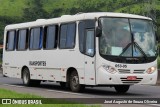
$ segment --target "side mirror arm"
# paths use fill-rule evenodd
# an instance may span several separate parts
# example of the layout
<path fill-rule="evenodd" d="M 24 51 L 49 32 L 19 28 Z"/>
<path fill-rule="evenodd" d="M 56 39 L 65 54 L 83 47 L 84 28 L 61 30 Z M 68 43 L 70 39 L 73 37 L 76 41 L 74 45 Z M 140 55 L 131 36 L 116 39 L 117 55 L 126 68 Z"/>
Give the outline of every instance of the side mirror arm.
<path fill-rule="evenodd" d="M 102 28 L 98 26 L 97 28 L 96 26 L 96 37 L 100 37 L 102 34 Z"/>

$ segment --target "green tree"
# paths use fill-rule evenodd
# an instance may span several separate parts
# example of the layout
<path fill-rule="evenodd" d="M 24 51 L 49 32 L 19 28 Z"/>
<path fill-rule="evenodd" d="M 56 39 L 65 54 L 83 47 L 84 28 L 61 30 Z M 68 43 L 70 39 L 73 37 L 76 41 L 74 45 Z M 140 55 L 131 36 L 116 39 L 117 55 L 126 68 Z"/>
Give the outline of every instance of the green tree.
<path fill-rule="evenodd" d="M 31 2 L 32 6 L 29 8 L 25 8 L 24 11 L 24 16 L 23 17 L 24 21 L 33 21 L 37 19 L 46 18 L 48 18 L 48 13 L 41 7 L 43 7 L 42 4 L 41 0 L 32 0 Z"/>

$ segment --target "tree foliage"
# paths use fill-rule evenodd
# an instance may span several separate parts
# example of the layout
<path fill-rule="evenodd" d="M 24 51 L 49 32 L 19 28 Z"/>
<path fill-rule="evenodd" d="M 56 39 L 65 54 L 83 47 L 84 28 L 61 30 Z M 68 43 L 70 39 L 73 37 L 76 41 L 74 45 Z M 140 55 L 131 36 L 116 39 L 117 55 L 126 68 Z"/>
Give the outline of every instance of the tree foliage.
<path fill-rule="evenodd" d="M 58 17 L 64 14 L 70 14 L 72 15 L 81 12 L 116 12 L 131 13 L 138 14 L 142 15 L 142 11 L 144 13 L 142 2 L 142 0 L 67 0 L 67 2 L 64 2 L 64 0 L 46 0 L 44 3 L 44 0 L 30 0 L 25 2 L 27 6 L 23 8 L 23 14 L 19 17 L 0 16 L 0 43 L 2 43 L 3 39 L 3 32 L 6 25 L 15 23 L 19 23 L 24 22 L 33 21 L 37 19 L 42 19 L 49 18 Z M 157 5 L 157 11 L 156 9 L 157 17 L 157 25 L 160 26 L 160 9 L 158 8 L 158 3 Z M 47 2 L 52 3 L 53 3 L 54 7 L 50 7 L 50 8 L 54 8 L 50 11 L 46 11 L 45 7 Z M 12 2 L 15 2 L 17 0 L 12 0 Z M 157 1 L 159 4 L 160 0 L 157 0 Z M 157 31 L 160 33 L 160 30 Z M 158 29 L 160 29 L 159 26 Z M 5 0 L 7 1 L 9 0 Z M 55 4 L 56 2 L 56 6 Z"/>

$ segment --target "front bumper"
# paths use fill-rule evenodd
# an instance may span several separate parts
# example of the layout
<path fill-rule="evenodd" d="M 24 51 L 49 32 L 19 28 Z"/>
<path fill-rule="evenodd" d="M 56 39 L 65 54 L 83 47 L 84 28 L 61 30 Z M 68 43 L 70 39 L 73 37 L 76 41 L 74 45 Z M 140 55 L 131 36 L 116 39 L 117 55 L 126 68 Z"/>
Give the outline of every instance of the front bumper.
<path fill-rule="evenodd" d="M 136 84 L 147 85 L 155 85 L 157 80 L 157 69 L 154 73 L 150 74 L 145 73 L 141 74 L 136 74 L 132 73 L 128 74 L 121 74 L 118 72 L 117 72 L 113 74 L 112 74 L 108 72 L 102 67 L 100 67 L 97 72 L 97 80 L 96 84 L 99 85 L 121 85 L 125 84 L 130 85 Z M 135 76 L 138 78 L 135 80 L 127 80 L 128 75 L 129 76 Z"/>

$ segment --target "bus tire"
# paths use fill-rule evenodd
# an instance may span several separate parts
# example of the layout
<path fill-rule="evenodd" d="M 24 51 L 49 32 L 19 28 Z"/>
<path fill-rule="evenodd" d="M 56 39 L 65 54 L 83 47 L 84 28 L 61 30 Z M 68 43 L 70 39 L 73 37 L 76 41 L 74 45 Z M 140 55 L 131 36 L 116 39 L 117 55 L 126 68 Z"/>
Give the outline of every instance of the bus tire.
<path fill-rule="evenodd" d="M 121 93 L 121 94 L 125 93 L 129 90 L 130 86 L 131 85 L 118 85 L 114 86 L 114 87 L 117 93 Z"/>
<path fill-rule="evenodd" d="M 80 84 L 79 81 L 79 77 L 77 72 L 76 71 L 72 71 L 74 72 L 71 72 L 70 79 L 70 87 L 71 91 L 76 92 L 80 92 L 84 90 L 85 86 Z"/>
<path fill-rule="evenodd" d="M 39 80 L 31 80 L 30 77 L 30 73 L 28 68 L 24 68 L 22 74 L 22 76 L 23 84 L 27 86 L 39 86 L 41 81 Z"/>
<path fill-rule="evenodd" d="M 29 86 L 31 85 L 30 74 L 28 68 L 24 68 L 22 73 L 22 77 L 23 83 L 24 85 Z"/>

